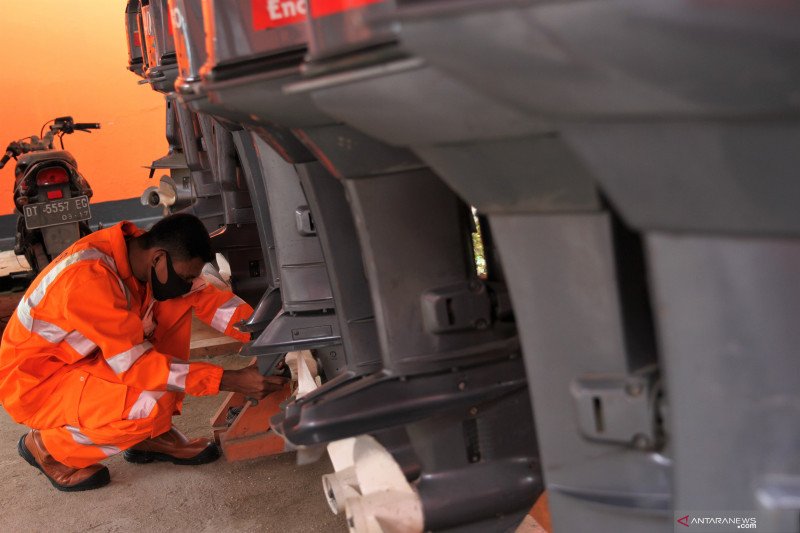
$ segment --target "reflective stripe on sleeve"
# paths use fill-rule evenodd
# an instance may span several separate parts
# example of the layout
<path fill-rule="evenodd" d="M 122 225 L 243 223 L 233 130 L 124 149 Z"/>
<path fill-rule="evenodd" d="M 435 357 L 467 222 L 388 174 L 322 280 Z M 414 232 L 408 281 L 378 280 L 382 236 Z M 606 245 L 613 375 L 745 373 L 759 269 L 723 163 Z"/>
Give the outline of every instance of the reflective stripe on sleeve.
<path fill-rule="evenodd" d="M 189 370 L 189 363 L 170 363 L 170 369 L 167 381 L 167 390 L 179 392 L 184 392 L 186 380 Z"/>
<path fill-rule="evenodd" d="M 226 330 L 237 308 L 241 305 L 245 303 L 241 298 L 235 296 L 229 300 L 217 309 L 210 325 L 216 330 L 224 333 Z"/>
<path fill-rule="evenodd" d="M 37 334 L 52 344 L 57 344 L 63 341 L 67 336 L 67 332 L 58 326 L 42 320 L 33 319 L 31 323 L 31 332 Z"/>
<path fill-rule="evenodd" d="M 89 356 L 98 346 L 75 329 L 68 333 L 57 325 L 38 319 L 32 319 L 30 332 L 37 334 L 47 341 L 53 344 L 57 344 L 65 341 L 77 352 L 83 356 Z"/>
<path fill-rule="evenodd" d="M 132 420 L 148 418 L 157 404 L 158 399 L 162 397 L 165 393 L 164 391 L 142 391 L 128 414 L 127 419 Z"/>
<path fill-rule="evenodd" d="M 130 369 L 133 364 L 147 351 L 153 347 L 150 342 L 145 341 L 145 342 L 134 346 L 128 350 L 115 355 L 106 359 L 107 363 L 117 375 Z"/>
<path fill-rule="evenodd" d="M 97 345 L 92 341 L 87 338 L 78 331 L 74 330 L 66 336 L 65 340 L 75 351 L 84 356 L 88 356 L 97 349 Z"/>

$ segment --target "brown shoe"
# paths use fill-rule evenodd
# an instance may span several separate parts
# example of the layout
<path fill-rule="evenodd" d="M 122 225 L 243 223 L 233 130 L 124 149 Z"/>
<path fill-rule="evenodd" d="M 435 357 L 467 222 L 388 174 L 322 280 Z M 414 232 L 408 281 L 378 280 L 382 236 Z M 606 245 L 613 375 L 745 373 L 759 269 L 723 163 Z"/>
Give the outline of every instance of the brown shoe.
<path fill-rule="evenodd" d="M 107 467 L 99 464 L 95 464 L 84 468 L 75 468 L 67 466 L 55 460 L 45 448 L 39 430 L 32 430 L 20 438 L 18 444 L 18 452 L 30 465 L 39 469 L 49 480 L 54 487 L 61 491 L 69 492 L 90 490 L 107 485 L 110 481 L 110 475 Z"/>
<path fill-rule="evenodd" d="M 128 462 L 137 463 L 149 463 L 155 461 L 166 461 L 180 465 L 198 465 L 212 462 L 219 458 L 220 454 L 218 446 L 208 439 L 202 438 L 188 439 L 173 426 L 169 431 L 156 437 L 145 440 L 125 451 L 123 455 Z"/>

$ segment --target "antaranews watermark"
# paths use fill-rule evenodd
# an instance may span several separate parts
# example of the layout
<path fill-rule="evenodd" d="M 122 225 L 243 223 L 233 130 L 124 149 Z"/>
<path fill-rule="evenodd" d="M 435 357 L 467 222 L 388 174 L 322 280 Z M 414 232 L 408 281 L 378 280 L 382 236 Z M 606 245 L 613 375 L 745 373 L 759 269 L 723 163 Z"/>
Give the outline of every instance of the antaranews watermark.
<path fill-rule="evenodd" d="M 674 531 L 684 533 L 758 531 L 759 520 L 758 513 L 751 511 L 675 511 L 674 516 Z"/>

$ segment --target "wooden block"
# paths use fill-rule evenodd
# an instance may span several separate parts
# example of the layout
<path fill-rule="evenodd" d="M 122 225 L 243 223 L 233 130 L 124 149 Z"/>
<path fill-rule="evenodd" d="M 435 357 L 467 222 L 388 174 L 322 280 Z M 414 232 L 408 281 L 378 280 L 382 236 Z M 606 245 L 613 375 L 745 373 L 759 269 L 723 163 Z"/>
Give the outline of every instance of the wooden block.
<path fill-rule="evenodd" d="M 231 338 L 225 336 L 209 339 L 193 340 L 190 345 L 190 359 L 207 358 L 237 353 L 244 344 Z"/>
<path fill-rule="evenodd" d="M 236 353 L 241 349 L 242 343 L 219 332 L 208 326 L 196 318 L 193 318 L 190 348 L 190 359 L 201 358 L 205 358 Z"/>

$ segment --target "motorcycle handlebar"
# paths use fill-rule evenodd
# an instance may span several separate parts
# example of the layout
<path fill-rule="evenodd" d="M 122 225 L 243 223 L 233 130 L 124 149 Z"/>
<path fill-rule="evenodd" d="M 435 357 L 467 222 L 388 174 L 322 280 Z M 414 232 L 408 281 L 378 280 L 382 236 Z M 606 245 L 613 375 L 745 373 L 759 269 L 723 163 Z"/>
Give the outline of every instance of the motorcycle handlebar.
<path fill-rule="evenodd" d="M 95 129 L 100 129 L 101 125 L 98 123 L 73 123 L 71 117 L 60 117 L 54 120 L 49 132 L 41 139 L 35 136 L 27 137 L 24 139 L 31 139 L 31 143 L 26 143 L 21 140 L 10 143 L 7 147 L 4 155 L 0 160 L 0 170 L 13 156 L 15 158 L 21 154 L 31 151 L 39 151 L 52 149 L 53 140 L 56 135 L 70 134 L 77 130 L 84 131 Z"/>
<path fill-rule="evenodd" d="M 9 160 L 10 158 L 15 157 L 21 152 L 22 146 L 17 142 L 11 142 L 6 148 L 4 156 L 0 160 L 0 169 L 2 169 Z"/>

